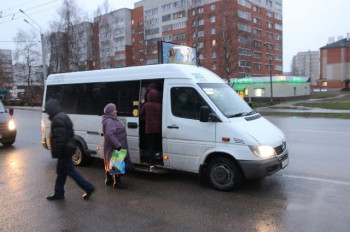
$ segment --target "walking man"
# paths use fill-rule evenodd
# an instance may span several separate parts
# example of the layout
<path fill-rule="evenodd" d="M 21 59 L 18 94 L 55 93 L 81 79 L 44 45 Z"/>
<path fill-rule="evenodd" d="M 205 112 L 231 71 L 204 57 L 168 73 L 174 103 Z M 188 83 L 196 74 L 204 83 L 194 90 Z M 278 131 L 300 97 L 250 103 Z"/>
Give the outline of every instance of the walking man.
<path fill-rule="evenodd" d="M 51 149 L 52 157 L 58 159 L 57 167 L 56 171 L 57 175 L 55 186 L 55 191 L 53 195 L 47 197 L 48 200 L 63 200 L 65 191 L 64 192 L 64 187 L 66 180 L 68 174 L 71 178 L 86 192 L 82 195 L 83 199 L 88 199 L 95 190 L 94 186 L 83 178 L 78 172 L 76 172 L 73 165 L 72 156 L 76 151 L 76 147 L 74 139 L 74 134 L 73 125 L 69 117 L 64 113 L 57 100 L 51 98 L 46 104 L 45 109 L 49 116 L 49 120 L 51 120 Z"/>

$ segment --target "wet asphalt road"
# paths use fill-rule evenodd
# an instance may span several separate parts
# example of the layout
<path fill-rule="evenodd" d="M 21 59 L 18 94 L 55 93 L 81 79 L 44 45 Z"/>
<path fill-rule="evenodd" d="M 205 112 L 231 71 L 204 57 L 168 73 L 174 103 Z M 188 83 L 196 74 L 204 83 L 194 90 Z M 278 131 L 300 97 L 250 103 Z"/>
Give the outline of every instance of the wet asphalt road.
<path fill-rule="evenodd" d="M 350 203 L 349 199 L 350 185 L 350 149 L 348 143 L 350 136 L 350 120 L 327 119 L 267 117 L 285 132 L 290 153 L 290 162 L 287 168 L 276 174 L 259 181 L 247 182 L 238 190 L 231 192 L 218 192 L 207 186 L 200 185 L 196 175 L 181 173 L 171 173 L 163 175 L 132 173 L 124 178 L 129 185 L 128 190 L 117 190 L 104 186 L 104 174 L 102 160 L 97 160 L 87 167 L 76 168 L 81 174 L 95 185 L 97 189 L 88 202 L 81 199 L 82 190 L 69 178 L 66 184 L 66 200 L 59 202 L 48 202 L 45 197 L 53 192 L 56 160 L 52 160 L 49 152 L 41 147 L 40 112 L 34 111 L 15 110 L 15 116 L 18 126 L 17 140 L 13 146 L 8 148 L 0 147 L 0 231 L 56 231 L 60 232 L 81 231 L 245 231 L 271 232 L 276 231 L 324 231 L 341 232 L 350 231 Z"/>

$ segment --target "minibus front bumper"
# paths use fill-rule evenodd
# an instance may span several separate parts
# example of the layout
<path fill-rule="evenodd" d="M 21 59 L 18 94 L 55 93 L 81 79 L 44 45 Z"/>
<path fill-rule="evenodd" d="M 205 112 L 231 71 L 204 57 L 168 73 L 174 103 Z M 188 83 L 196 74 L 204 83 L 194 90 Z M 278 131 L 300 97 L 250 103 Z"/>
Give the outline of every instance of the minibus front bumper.
<path fill-rule="evenodd" d="M 266 160 L 251 161 L 243 160 L 239 161 L 239 163 L 246 179 L 252 179 L 263 178 L 263 177 L 271 175 L 276 172 L 284 168 L 288 165 L 289 161 L 288 152 L 286 152 L 286 153 L 278 157 Z"/>

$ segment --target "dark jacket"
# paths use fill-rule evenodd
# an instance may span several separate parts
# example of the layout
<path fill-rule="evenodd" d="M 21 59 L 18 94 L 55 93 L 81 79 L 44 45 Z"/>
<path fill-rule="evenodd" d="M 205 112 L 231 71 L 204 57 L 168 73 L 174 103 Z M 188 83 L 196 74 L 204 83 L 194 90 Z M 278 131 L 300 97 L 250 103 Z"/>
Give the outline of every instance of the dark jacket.
<path fill-rule="evenodd" d="M 146 120 L 145 131 L 146 134 L 157 134 L 161 133 L 162 117 L 162 96 L 160 92 L 156 90 L 151 90 L 148 94 L 147 99 L 148 101 L 143 105 L 141 109 L 140 114 L 141 117 L 145 116 Z"/>
<path fill-rule="evenodd" d="M 52 99 L 46 102 L 45 109 L 49 116 L 49 120 L 51 120 L 51 133 L 50 137 L 52 157 L 55 158 L 62 159 L 70 157 L 75 153 L 76 149 L 74 138 L 74 134 L 73 125 L 69 117 L 64 113 L 57 100 Z"/>
<path fill-rule="evenodd" d="M 122 149 L 126 149 L 127 151 L 127 155 L 126 159 L 130 159 L 127 140 L 127 135 L 126 131 L 125 126 L 121 123 L 116 115 L 108 114 L 106 114 L 102 116 L 102 126 L 104 137 L 104 141 L 103 145 L 104 149 L 104 156 L 105 170 L 109 172 L 109 166 L 110 160 L 112 153 L 112 151 L 120 148 Z"/>

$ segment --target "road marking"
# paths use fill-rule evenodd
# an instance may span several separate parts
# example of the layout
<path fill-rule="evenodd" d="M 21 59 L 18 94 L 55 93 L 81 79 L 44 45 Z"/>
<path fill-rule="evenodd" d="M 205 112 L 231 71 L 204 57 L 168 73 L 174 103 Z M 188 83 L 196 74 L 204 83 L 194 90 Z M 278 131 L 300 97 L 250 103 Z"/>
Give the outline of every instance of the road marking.
<path fill-rule="evenodd" d="M 350 182 L 342 181 L 333 180 L 320 178 L 310 177 L 303 176 L 289 175 L 283 174 L 282 176 L 284 177 L 297 179 L 310 180 L 315 181 L 328 183 L 340 185 L 350 186 Z"/>
<path fill-rule="evenodd" d="M 334 131 L 321 131 L 305 130 L 286 130 L 286 132 L 303 132 L 318 133 L 328 133 L 343 134 L 350 134 L 350 132 L 346 132 Z"/>

